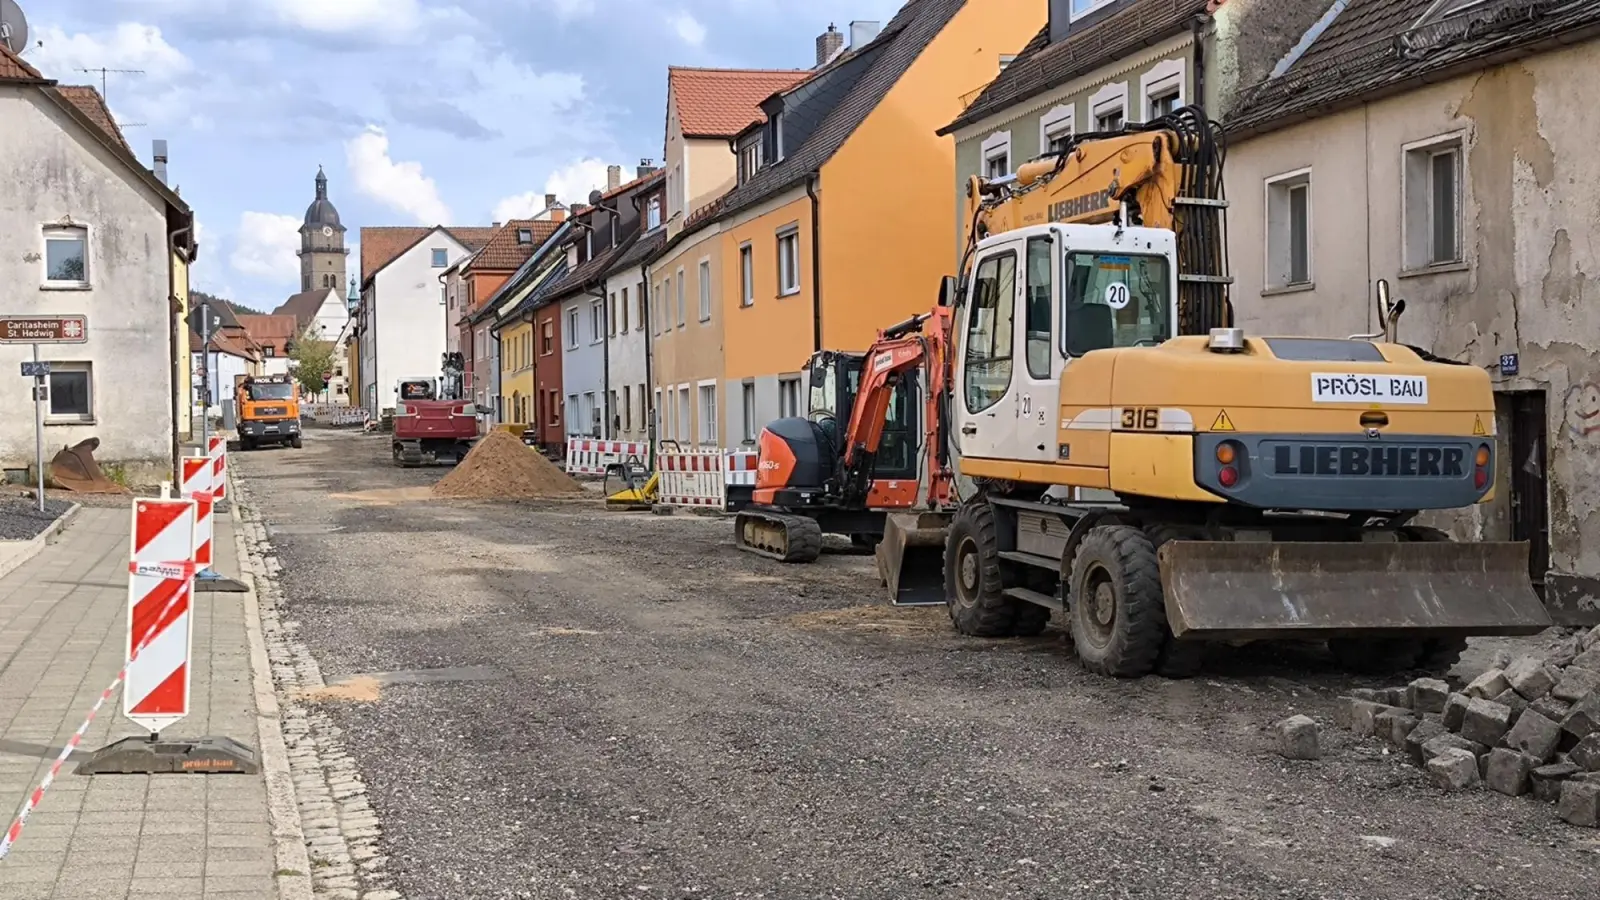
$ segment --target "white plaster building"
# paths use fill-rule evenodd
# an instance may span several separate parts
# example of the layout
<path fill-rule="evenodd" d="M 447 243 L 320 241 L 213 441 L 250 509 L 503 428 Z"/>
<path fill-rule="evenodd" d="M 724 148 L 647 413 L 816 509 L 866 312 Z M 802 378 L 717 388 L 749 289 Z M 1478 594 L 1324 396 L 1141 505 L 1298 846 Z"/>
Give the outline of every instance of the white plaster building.
<path fill-rule="evenodd" d="M 182 274 L 173 254 L 193 259 L 193 215 L 188 206 L 133 154 L 97 92 L 85 87 L 60 87 L 4 48 L 0 48 L 0 239 L 1 317 L 84 315 L 87 341 L 39 346 L 40 358 L 52 364 L 44 436 L 46 455 L 93 436 L 102 441 L 97 457 L 111 470 L 143 483 L 172 477 L 185 364 L 187 328 L 173 312 L 174 279 Z M 35 455 L 35 410 L 18 365 L 33 356 L 29 344 L 0 344 L 0 368 L 7 380 L 0 392 L 0 468 L 14 472 L 32 466 Z"/>
<path fill-rule="evenodd" d="M 399 379 L 415 376 L 439 378 L 446 345 L 446 304 L 440 275 L 468 254 L 481 248 L 497 230 L 490 227 L 436 227 L 428 228 L 362 228 L 361 233 L 362 274 L 360 303 L 355 314 L 363 404 L 376 417 L 394 409 Z"/>

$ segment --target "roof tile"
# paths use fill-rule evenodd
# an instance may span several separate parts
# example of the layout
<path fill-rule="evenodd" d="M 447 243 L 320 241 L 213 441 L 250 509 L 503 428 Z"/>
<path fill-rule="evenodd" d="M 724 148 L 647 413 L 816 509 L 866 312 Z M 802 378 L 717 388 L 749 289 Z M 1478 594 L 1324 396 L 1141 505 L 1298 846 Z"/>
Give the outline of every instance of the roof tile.
<path fill-rule="evenodd" d="M 962 8 L 968 0 L 909 0 L 874 39 L 861 49 L 861 55 L 874 54 L 856 83 L 803 144 L 779 162 L 763 169 L 707 208 L 695 212 L 695 225 L 718 220 L 776 195 L 802 181 L 831 158 L 884 99 L 897 82 Z M 687 226 L 679 237 L 689 233 Z"/>
<path fill-rule="evenodd" d="M 938 131 L 945 135 L 1127 56 L 1163 38 L 1187 29 L 1195 16 L 1205 14 L 1214 0 L 1139 0 L 1124 9 L 1083 27 L 1075 27 L 1064 40 L 1050 44 L 1048 24 L 956 120 Z"/>
<path fill-rule="evenodd" d="M 57 92 L 93 122 L 96 126 L 125 150 L 133 153 L 107 105 L 97 90 L 89 86 L 58 86 Z"/>
<path fill-rule="evenodd" d="M 0 81 L 23 81 L 32 82 L 45 80 L 41 73 L 27 62 L 4 46 L 0 46 Z"/>
<path fill-rule="evenodd" d="M 317 315 L 328 296 L 334 289 L 326 288 L 294 294 L 272 312 L 273 316 L 291 316 L 295 319 L 298 331 L 303 333 Z"/>
<path fill-rule="evenodd" d="M 298 330 L 296 318 L 292 315 L 239 315 L 238 319 L 251 339 L 264 347 L 272 347 L 276 353 L 282 354 L 286 352 L 286 343 L 296 337 Z"/>
<path fill-rule="evenodd" d="M 514 219 L 505 223 L 472 259 L 469 266 L 462 267 L 478 270 L 517 270 L 559 227 L 559 223 L 546 220 Z M 518 233 L 524 230 L 531 231 L 531 243 L 518 243 Z"/>
<path fill-rule="evenodd" d="M 1322 115 L 1399 90 L 1414 80 L 1455 69 L 1465 69 L 1556 39 L 1570 41 L 1576 33 L 1600 34 L 1600 4 L 1590 0 L 1495 0 L 1418 28 L 1417 24 L 1434 0 L 1352 0 L 1307 50 L 1283 75 L 1266 81 L 1247 91 L 1237 109 L 1224 123 L 1231 134 L 1270 130 L 1295 119 Z"/>
<path fill-rule="evenodd" d="M 669 67 L 669 92 L 676 105 L 681 128 L 686 137 L 733 137 L 753 122 L 765 119 L 759 104 L 775 93 L 789 88 L 811 76 L 811 70 L 770 70 Z"/>
<path fill-rule="evenodd" d="M 441 227 L 470 251 L 480 250 L 491 240 L 499 229 L 493 227 L 429 226 L 373 226 L 360 229 L 361 257 L 361 283 L 364 287 L 378 272 L 421 241 L 437 227 Z"/>

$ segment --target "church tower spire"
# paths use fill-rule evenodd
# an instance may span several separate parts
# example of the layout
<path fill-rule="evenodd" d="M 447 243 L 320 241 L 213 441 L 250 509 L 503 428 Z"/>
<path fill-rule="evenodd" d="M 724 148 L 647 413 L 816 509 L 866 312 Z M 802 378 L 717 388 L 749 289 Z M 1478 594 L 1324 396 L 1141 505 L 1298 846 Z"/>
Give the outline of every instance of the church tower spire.
<path fill-rule="evenodd" d="M 302 292 L 316 290 L 336 290 L 344 286 L 348 273 L 348 250 L 345 245 L 345 228 L 342 224 L 337 210 L 329 198 L 327 175 L 320 164 L 315 180 L 315 198 L 307 210 L 301 230 L 302 244 L 299 254 L 301 260 Z"/>

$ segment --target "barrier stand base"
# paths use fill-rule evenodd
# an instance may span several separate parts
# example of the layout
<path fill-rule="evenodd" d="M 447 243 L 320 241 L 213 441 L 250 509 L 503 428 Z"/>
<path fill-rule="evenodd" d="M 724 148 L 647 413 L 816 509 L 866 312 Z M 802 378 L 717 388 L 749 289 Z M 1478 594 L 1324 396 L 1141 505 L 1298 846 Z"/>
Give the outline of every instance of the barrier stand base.
<path fill-rule="evenodd" d="M 258 774 L 260 770 L 259 758 L 255 750 L 228 737 L 206 737 L 194 739 L 168 741 L 146 737 L 127 737 L 102 748 L 78 765 L 75 775 L 184 773 L 193 774 Z"/>
<path fill-rule="evenodd" d="M 241 593 L 248 592 L 249 588 L 239 581 L 222 576 L 214 571 L 207 569 L 197 573 L 194 583 L 194 591 L 197 593 L 208 592 Z"/>

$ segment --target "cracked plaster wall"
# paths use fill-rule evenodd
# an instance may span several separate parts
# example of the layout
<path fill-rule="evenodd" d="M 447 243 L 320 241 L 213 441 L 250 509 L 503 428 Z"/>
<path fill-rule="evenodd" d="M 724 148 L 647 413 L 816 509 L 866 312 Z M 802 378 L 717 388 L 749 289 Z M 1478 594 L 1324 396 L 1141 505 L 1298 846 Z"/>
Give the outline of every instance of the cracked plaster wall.
<path fill-rule="evenodd" d="M 1546 391 L 1548 448 L 1540 461 L 1548 473 L 1551 587 L 1592 614 L 1600 591 L 1600 323 L 1600 237 L 1595 230 L 1600 218 L 1600 115 L 1589 96 L 1600 73 L 1600 42 L 1589 42 L 1439 83 L 1372 104 L 1231 145 L 1226 176 L 1230 199 L 1230 261 L 1237 281 L 1233 296 L 1241 325 L 1249 331 L 1343 336 L 1373 330 L 1373 282 L 1384 277 L 1408 304 L 1400 339 L 1487 370 L 1499 391 Z M 1469 259 L 1452 271 L 1404 272 L 1404 149 L 1406 145 L 1460 132 L 1466 145 L 1462 237 Z M 1265 182 L 1277 175 L 1311 169 L 1312 287 L 1298 291 L 1265 291 Z M 1463 538 L 1510 539 L 1510 465 L 1529 461 L 1508 459 L 1509 422 L 1503 403 L 1498 430 L 1503 463 L 1494 501 L 1437 520 Z M 1500 374 L 1500 354 L 1519 353 L 1519 374 Z"/>

